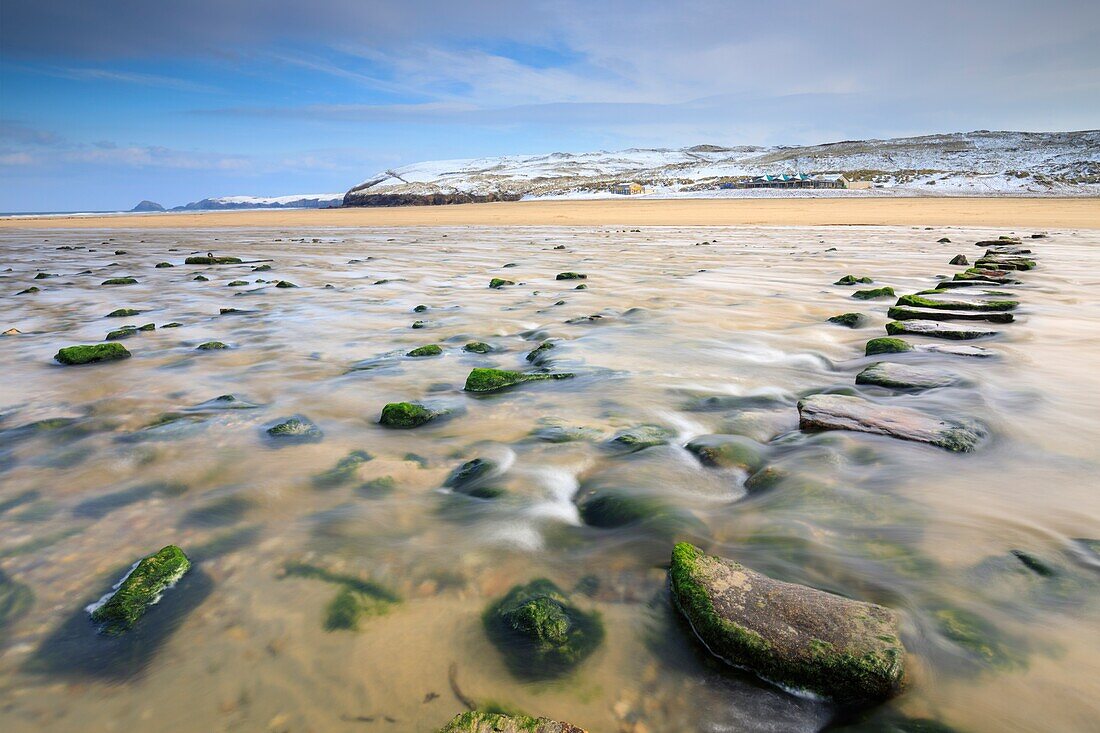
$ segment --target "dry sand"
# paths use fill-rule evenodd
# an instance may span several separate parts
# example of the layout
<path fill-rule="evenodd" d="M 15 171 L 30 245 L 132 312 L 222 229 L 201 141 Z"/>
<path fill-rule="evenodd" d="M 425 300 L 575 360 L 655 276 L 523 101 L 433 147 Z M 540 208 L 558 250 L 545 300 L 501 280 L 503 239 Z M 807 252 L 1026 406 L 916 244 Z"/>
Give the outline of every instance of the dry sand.
<path fill-rule="evenodd" d="M 909 198 L 793 199 L 642 199 L 567 201 L 537 201 L 437 206 L 301 210 L 222 211 L 129 215 L 27 217 L 0 219 L 0 228 L 123 228 L 154 229 L 167 228 L 433 226 L 492 225 L 590 226 L 613 225 L 636 226 L 781 225 L 800 226 L 827 225 L 897 225 L 1045 228 L 1100 228 L 1100 198 Z"/>

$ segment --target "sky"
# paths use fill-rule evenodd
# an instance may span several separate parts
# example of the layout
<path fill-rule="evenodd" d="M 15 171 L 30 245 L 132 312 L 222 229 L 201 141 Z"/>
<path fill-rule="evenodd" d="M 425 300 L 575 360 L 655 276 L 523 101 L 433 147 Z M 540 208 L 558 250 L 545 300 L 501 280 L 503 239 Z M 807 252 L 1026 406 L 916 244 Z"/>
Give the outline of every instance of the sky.
<path fill-rule="evenodd" d="M 341 192 L 387 168 L 425 160 L 514 154 L 716 144 L 792 145 L 982 129 L 1048 131 L 1100 128 L 1100 3 L 1095 0 L 902 2 L 891 0 L 688 0 L 656 2 L 433 0 L 174 0 L 3 0 L 0 4 L 0 211 L 118 210 L 148 198 L 169 207 L 212 196 Z"/>

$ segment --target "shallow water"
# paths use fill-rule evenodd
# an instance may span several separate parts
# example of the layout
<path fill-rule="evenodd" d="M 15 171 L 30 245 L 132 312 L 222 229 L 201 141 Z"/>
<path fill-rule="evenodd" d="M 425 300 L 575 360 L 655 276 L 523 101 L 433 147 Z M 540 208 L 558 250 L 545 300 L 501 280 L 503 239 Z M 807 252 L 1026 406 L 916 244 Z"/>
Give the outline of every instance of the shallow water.
<path fill-rule="evenodd" d="M 1027 243 L 1041 264 L 1010 288 L 1023 304 L 982 359 L 922 353 L 887 358 L 948 368 L 965 378 L 960 385 L 912 395 L 859 387 L 870 398 L 981 421 L 992 438 L 967 456 L 891 439 L 851 433 L 804 434 L 797 430 L 797 396 L 825 389 L 852 389 L 866 339 L 881 335 L 889 300 L 860 302 L 832 283 L 844 274 L 869 275 L 903 293 L 930 288 L 955 253 L 981 254 L 972 243 L 1007 231 L 850 227 L 846 228 L 555 229 L 551 228 L 6 232 L 0 235 L 0 325 L 23 333 L 2 338 L 4 379 L 0 386 L 0 589 L 16 588 L 13 619 L 0 627 L 0 726 L 6 731 L 128 730 L 433 731 L 464 707 L 455 693 L 573 722 L 594 731 L 814 731 L 835 722 L 839 711 L 724 668 L 708 657 L 669 609 L 665 570 L 673 541 L 684 538 L 771 575 L 890 606 L 900 612 L 911 665 L 911 689 L 876 713 L 932 718 L 966 731 L 1089 730 L 1100 712 L 1099 568 L 1073 539 L 1100 536 L 1097 460 L 1100 441 L 1100 253 L 1095 232 L 1061 232 Z M 551 681 L 517 680 L 484 634 L 480 613 L 514 584 L 547 576 L 604 619 L 606 638 L 574 673 Z M 170 542 L 185 548 L 196 567 L 120 644 L 96 636 L 82 609 L 108 591 L 134 561 Z M 759 441 L 768 464 L 788 468 L 794 479 L 749 495 L 743 471 L 705 468 L 681 445 L 707 433 L 736 433 Z M 666 502 L 665 519 L 612 529 L 584 526 L 572 499 L 593 489 L 626 491 Z M 523 355 L 549 337 L 557 342 L 544 366 L 577 376 L 477 398 L 461 391 L 474 366 L 530 369 Z M 326 610 L 340 586 L 285 570 L 301 562 L 368 581 L 379 591 L 357 631 L 325 629 Z M 158 327 L 122 341 L 134 358 L 104 365 L 62 368 L 51 360 L 60 346 L 101 341 L 110 329 L 151 322 Z M 451 469 L 477 456 L 498 461 L 501 498 L 481 501 L 441 489 Z M 451 409 L 451 416 L 411 431 L 387 430 L 376 424 L 383 404 L 403 399 Z M 649 424 L 672 430 L 672 442 L 625 455 L 603 445 L 618 430 Z M 325 433 L 322 441 L 279 447 L 263 430 L 291 414 L 308 416 Z M 185 255 L 209 251 L 270 262 L 272 268 L 182 266 Z M 372 456 L 343 482 L 314 480 L 355 449 Z M 578 441 L 550 443 L 531 434 L 553 425 L 585 428 Z M 868 327 L 849 330 L 824 319 L 855 309 L 871 315 Z M 1041 559 L 1054 575 L 1037 575 L 1009 553 L 1016 548 Z M 404 352 L 431 342 L 444 346 L 441 357 L 407 359 Z M 588 273 L 587 290 L 553 277 L 564 270 Z M 975 643 L 950 633 L 945 620 L 962 618 Z M 242 410 L 205 402 L 226 393 L 245 401 Z M 472 339 L 493 344 L 491 355 L 463 353 Z M 100 286 L 104 278 L 137 276 L 137 286 Z M 122 306 L 144 311 L 133 319 L 104 317 Z M 230 344 L 228 351 L 195 351 L 210 339 Z M 486 287 L 493 276 L 521 283 L 498 291 Z M 293 281 L 299 288 L 277 289 L 256 279 Z M 64 417 L 68 424 L 26 427 L 38 420 Z"/>

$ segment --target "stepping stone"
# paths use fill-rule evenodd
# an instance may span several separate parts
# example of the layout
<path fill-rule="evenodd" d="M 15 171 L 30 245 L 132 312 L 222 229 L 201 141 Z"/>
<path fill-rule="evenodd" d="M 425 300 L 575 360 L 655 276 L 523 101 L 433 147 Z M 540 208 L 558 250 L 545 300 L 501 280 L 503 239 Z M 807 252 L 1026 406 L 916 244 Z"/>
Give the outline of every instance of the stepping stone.
<path fill-rule="evenodd" d="M 900 321 L 921 319 L 935 321 L 980 321 L 996 323 L 1010 323 L 1014 321 L 1014 317 L 1011 313 L 1001 312 L 987 312 L 968 310 L 946 310 L 934 308 L 913 308 L 902 306 L 894 306 L 889 309 L 887 314 L 889 318 Z"/>
<path fill-rule="evenodd" d="M 856 384 L 878 386 L 899 389 L 917 389 L 921 390 L 949 386 L 960 381 L 958 376 L 946 371 L 891 362 L 877 362 L 863 369 L 855 378 Z"/>
<path fill-rule="evenodd" d="M 1003 286 L 1011 283 L 1006 283 L 989 280 L 985 280 L 978 278 L 970 278 L 962 280 L 945 280 L 938 282 L 934 289 L 939 290 L 988 286 Z"/>
<path fill-rule="evenodd" d="M 729 664 L 749 670 L 763 678 L 784 687 L 808 690 L 844 702 L 884 700 L 900 692 L 904 685 L 905 650 L 899 638 L 897 614 L 885 607 L 854 600 L 803 585 L 779 581 L 724 558 L 705 554 L 692 544 L 681 542 L 673 550 L 670 574 L 672 600 L 710 652 Z"/>
<path fill-rule="evenodd" d="M 955 452 L 971 452 L 986 436 L 986 430 L 979 425 L 942 420 L 919 411 L 904 407 L 881 405 L 862 398 L 842 395 L 820 394 L 803 398 L 798 404 L 801 430 L 845 430 L 890 436 L 899 439 L 930 444 Z"/>
<path fill-rule="evenodd" d="M 974 300 L 930 298 L 918 294 L 901 296 L 897 301 L 895 305 L 916 308 L 924 308 L 952 310 L 989 311 L 1001 311 L 1014 309 L 1018 306 L 1019 301 L 1003 299 L 993 300 Z"/>
<path fill-rule="evenodd" d="M 894 321 L 886 324 L 887 333 L 892 336 L 901 335 L 919 335 L 956 340 L 965 340 L 974 339 L 997 335 L 997 331 L 984 330 L 947 325 L 935 321 L 925 320 L 911 320 L 907 321 Z"/>

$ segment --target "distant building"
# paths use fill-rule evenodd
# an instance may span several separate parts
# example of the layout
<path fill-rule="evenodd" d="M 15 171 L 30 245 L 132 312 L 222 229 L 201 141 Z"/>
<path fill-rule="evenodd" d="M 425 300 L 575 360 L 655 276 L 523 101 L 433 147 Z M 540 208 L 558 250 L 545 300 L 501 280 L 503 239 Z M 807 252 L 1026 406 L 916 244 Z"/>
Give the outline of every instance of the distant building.
<path fill-rule="evenodd" d="M 766 174 L 752 178 L 736 182 L 720 184 L 720 188 L 727 189 L 764 188 L 799 189 L 833 189 L 866 188 L 870 187 L 867 182 L 850 181 L 842 174 L 782 174 L 778 175 Z"/>
<path fill-rule="evenodd" d="M 612 185 L 610 189 L 612 193 L 620 195 L 634 195 L 646 193 L 643 186 L 635 182 L 630 182 L 628 183 L 617 183 Z"/>

